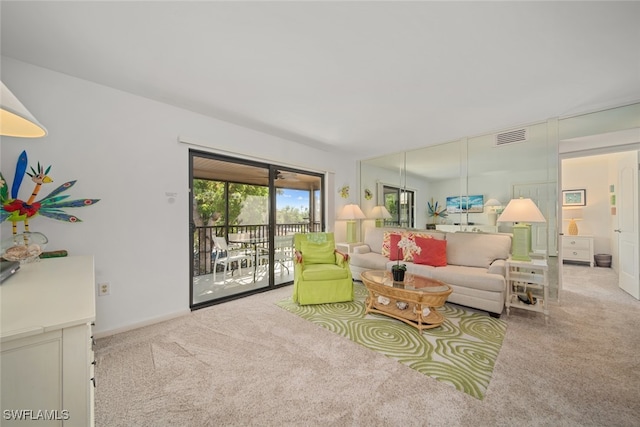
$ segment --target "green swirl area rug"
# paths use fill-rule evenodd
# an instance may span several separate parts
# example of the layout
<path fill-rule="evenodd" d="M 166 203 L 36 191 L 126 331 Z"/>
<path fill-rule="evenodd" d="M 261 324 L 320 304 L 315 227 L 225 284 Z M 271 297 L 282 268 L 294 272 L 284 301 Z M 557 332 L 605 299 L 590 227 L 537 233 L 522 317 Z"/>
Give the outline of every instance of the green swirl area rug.
<path fill-rule="evenodd" d="M 354 302 L 300 306 L 288 298 L 275 304 L 286 310 L 370 349 L 383 354 L 424 374 L 451 385 L 457 389 L 479 399 L 483 399 L 491 379 L 495 362 L 501 348 L 506 329 L 506 322 L 450 303 L 439 309 L 446 319 L 440 327 L 420 332 L 415 328 L 400 321 L 379 314 L 365 314 L 365 301 L 368 292 L 362 284 L 354 282 L 355 298 Z"/>

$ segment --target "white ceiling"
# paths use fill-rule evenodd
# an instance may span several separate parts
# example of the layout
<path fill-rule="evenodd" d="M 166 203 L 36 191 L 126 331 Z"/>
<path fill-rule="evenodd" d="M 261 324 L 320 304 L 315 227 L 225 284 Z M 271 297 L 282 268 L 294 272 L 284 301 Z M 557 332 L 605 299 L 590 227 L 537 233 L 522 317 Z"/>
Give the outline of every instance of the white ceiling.
<path fill-rule="evenodd" d="M 0 7 L 2 55 L 184 108 L 326 150 L 343 150 L 356 153 L 362 158 L 444 142 L 463 137 L 632 102 L 640 101 L 640 2 L 306 2 L 147 2 L 15 2 L 2 0 Z"/>

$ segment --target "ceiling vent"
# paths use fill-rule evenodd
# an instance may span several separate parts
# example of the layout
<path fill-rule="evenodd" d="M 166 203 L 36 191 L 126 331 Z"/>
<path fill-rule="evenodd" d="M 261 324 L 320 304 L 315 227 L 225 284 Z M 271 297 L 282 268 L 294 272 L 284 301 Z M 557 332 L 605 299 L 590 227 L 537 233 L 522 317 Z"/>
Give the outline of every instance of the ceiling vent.
<path fill-rule="evenodd" d="M 524 128 L 501 133 L 495 135 L 495 146 L 500 146 L 527 141 L 528 137 L 528 128 Z"/>

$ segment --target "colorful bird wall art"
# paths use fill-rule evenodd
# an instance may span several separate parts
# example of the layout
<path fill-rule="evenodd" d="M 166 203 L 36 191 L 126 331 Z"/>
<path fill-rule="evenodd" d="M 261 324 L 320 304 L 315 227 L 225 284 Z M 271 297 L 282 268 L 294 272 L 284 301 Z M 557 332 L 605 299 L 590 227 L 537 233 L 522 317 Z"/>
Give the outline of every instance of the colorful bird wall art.
<path fill-rule="evenodd" d="M 63 211 L 67 208 L 76 208 L 90 206 L 97 203 L 100 199 L 88 199 L 66 200 L 70 195 L 60 195 L 75 184 L 76 180 L 67 182 L 61 185 L 39 201 L 35 201 L 41 189 L 42 185 L 52 183 L 53 179 L 48 175 L 52 166 L 45 168 L 38 162 L 36 169 L 30 166 L 30 172 L 27 171 L 28 162 L 26 151 L 22 151 L 18 159 L 15 174 L 10 193 L 4 176 L 0 173 L 0 202 L 2 206 L 0 213 L 0 223 L 6 220 L 11 221 L 13 234 L 17 235 L 17 222 L 24 222 L 24 232 L 29 232 L 29 220 L 39 215 L 57 220 L 74 223 L 82 221 L 77 217 Z M 29 199 L 25 201 L 18 199 L 18 194 L 25 175 L 29 176 L 35 185 Z"/>

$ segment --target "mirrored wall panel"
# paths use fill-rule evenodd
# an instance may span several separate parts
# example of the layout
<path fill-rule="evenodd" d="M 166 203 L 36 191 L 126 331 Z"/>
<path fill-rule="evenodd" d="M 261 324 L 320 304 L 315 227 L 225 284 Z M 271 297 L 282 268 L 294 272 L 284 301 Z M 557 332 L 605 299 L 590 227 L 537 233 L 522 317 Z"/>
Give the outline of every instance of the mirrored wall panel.
<path fill-rule="evenodd" d="M 549 222 L 534 226 L 533 249 L 543 250 L 552 256 L 557 254 L 557 226 L 556 222 L 557 200 L 557 138 L 551 130 L 555 128 L 555 123 L 543 122 L 500 132 L 466 138 L 437 145 L 367 160 L 361 162 L 361 182 L 365 196 L 368 189 L 374 188 L 373 197 L 361 201 L 364 212 L 370 211 L 377 205 L 383 204 L 392 215 L 384 224 L 421 229 L 436 229 L 447 231 L 511 232 L 512 223 L 497 223 L 498 216 L 512 198 L 524 197 L 533 198 Z M 387 187 L 394 187 L 397 194 L 395 201 L 391 203 L 388 195 L 392 190 Z"/>

